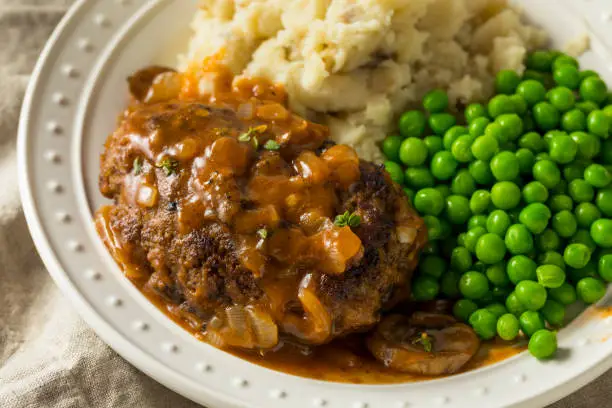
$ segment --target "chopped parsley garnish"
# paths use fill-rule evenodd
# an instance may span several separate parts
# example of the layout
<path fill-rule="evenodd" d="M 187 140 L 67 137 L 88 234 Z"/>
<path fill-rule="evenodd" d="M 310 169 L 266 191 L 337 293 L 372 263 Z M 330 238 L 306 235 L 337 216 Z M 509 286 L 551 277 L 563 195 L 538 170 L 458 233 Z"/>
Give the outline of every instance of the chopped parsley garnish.
<path fill-rule="evenodd" d="M 267 130 L 267 125 L 261 125 L 254 127 L 250 127 L 247 132 L 241 134 L 238 138 L 239 141 L 244 142 L 252 142 L 256 150 L 259 146 L 259 142 L 255 134 L 261 134 Z"/>
<path fill-rule="evenodd" d="M 414 344 L 420 344 L 422 345 L 425 352 L 431 352 L 433 348 L 433 343 L 432 345 L 433 339 L 425 332 L 421 332 L 418 337 L 411 342 Z"/>
<path fill-rule="evenodd" d="M 361 222 L 361 217 L 355 213 L 351 213 L 348 211 L 344 212 L 346 213 L 336 216 L 334 223 L 337 226 L 342 227 L 347 226 L 352 228 L 360 226 Z"/>
<path fill-rule="evenodd" d="M 267 239 L 267 238 L 269 234 L 268 230 L 264 228 L 257 230 L 257 235 L 263 240 Z"/>
<path fill-rule="evenodd" d="M 172 158 L 168 157 L 167 157 L 162 160 L 156 165 L 159 168 L 163 169 L 165 172 L 166 176 L 169 176 L 173 174 L 177 171 L 179 165 L 178 161 Z"/>
<path fill-rule="evenodd" d="M 264 148 L 267 150 L 279 150 L 281 146 L 280 145 L 279 143 L 274 140 L 269 140 L 265 143 Z"/>
<path fill-rule="evenodd" d="M 138 157 L 134 159 L 133 166 L 133 171 L 135 175 L 139 175 L 142 171 L 143 163 L 143 159 L 139 157 Z"/>

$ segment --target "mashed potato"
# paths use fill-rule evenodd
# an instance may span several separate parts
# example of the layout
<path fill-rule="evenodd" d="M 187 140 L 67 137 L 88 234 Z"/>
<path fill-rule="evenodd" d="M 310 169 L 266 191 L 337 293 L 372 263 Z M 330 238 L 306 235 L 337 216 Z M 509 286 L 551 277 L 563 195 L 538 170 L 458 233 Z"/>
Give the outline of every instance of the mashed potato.
<path fill-rule="evenodd" d="M 224 62 L 238 75 L 266 77 L 285 86 L 290 98 L 290 106 L 296 113 L 329 126 L 334 140 L 354 146 L 363 158 L 371 160 L 383 159 L 378 143 L 388 134 L 395 131 L 397 116 L 406 109 L 417 105 L 425 93 L 434 88 L 446 88 L 454 107 L 485 98 L 492 93 L 494 73 L 501 69 L 524 70 L 523 61 L 527 51 L 543 46 L 547 38 L 542 31 L 524 23 L 517 11 L 507 6 L 504 0 L 203 0 L 193 22 L 194 34 L 187 54 L 180 57 L 182 69 L 198 63 L 208 56 L 222 52 Z"/>

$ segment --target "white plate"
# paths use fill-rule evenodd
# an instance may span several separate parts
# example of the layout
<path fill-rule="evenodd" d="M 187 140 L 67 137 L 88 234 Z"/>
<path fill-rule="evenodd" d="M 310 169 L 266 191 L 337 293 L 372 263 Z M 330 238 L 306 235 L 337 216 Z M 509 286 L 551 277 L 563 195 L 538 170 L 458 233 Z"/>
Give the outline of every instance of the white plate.
<path fill-rule="evenodd" d="M 91 327 L 117 352 L 147 374 L 188 398 L 211 407 L 350 407 L 389 408 L 431 406 L 459 407 L 540 406 L 570 393 L 612 367 L 612 342 L 605 340 L 612 336 L 612 318 L 602 319 L 587 312 L 559 334 L 560 358 L 543 363 L 524 353 L 499 364 L 457 376 L 416 384 L 377 386 L 363 386 L 329 383 L 295 377 L 256 366 L 201 343 L 176 325 L 155 308 L 124 278 L 97 236 L 92 223 L 92 211 L 103 202 L 97 188 L 98 160 L 105 139 L 114 126 L 116 117 L 126 102 L 126 76 L 138 68 L 156 62 L 172 63 L 174 57 L 186 43 L 189 22 L 194 12 L 195 0 L 82 0 L 77 2 L 57 29 L 41 56 L 25 99 L 19 135 L 19 179 L 24 207 L 31 231 L 39 251 L 52 276 Z M 610 59 L 599 39 L 612 39 L 612 6 L 608 0 L 573 1 L 571 10 L 556 0 L 524 0 L 519 2 L 534 21 L 550 31 L 558 47 L 591 27 L 594 50 L 581 58 L 584 66 L 604 71 L 610 84 Z"/>

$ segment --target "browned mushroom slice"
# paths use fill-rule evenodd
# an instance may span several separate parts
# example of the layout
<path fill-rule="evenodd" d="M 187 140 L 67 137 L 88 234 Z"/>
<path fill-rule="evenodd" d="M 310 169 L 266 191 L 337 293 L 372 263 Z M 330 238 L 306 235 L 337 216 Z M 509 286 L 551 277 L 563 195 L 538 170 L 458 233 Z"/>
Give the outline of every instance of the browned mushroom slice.
<path fill-rule="evenodd" d="M 416 312 L 411 316 L 392 315 L 383 320 L 367 341 L 368 347 L 376 359 L 380 361 L 386 366 L 396 370 L 413 374 L 434 376 L 455 373 L 469 361 L 478 350 L 480 342 L 474 331 L 466 325 L 459 323 L 452 317 L 433 313 Z"/>
<path fill-rule="evenodd" d="M 138 101 L 143 102 L 147 96 L 155 80 L 159 75 L 170 72 L 175 72 L 174 69 L 162 66 L 150 66 L 136 72 L 128 78 L 129 87 L 131 95 Z"/>

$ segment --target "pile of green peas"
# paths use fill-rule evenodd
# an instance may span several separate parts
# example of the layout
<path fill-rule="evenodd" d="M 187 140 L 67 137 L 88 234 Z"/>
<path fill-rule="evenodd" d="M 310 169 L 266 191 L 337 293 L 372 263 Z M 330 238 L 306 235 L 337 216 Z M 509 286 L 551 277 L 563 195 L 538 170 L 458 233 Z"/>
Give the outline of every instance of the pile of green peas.
<path fill-rule="evenodd" d="M 529 350 L 537 358 L 549 358 L 556 352 L 556 329 L 564 325 L 566 307 L 578 300 L 590 305 L 598 301 L 606 294 L 606 284 L 612 280 L 612 98 L 604 81 L 594 71 L 581 71 L 575 59 L 556 51 L 536 51 L 528 56 L 524 75 L 508 70 L 496 74 L 496 94 L 485 104 L 475 103 L 467 106 L 459 116 L 449 113 L 449 98 L 443 90 L 430 91 L 423 99 L 423 110 L 406 111 L 399 120 L 399 135 L 387 137 L 381 146 L 387 158 L 385 166 L 392 179 L 401 185 L 428 227 L 429 244 L 422 256 L 412 287 L 412 297 L 416 302 L 442 298 L 454 300 L 453 315 L 469 324 L 482 339 L 500 338 L 510 341 L 522 334 L 529 338 Z"/>

